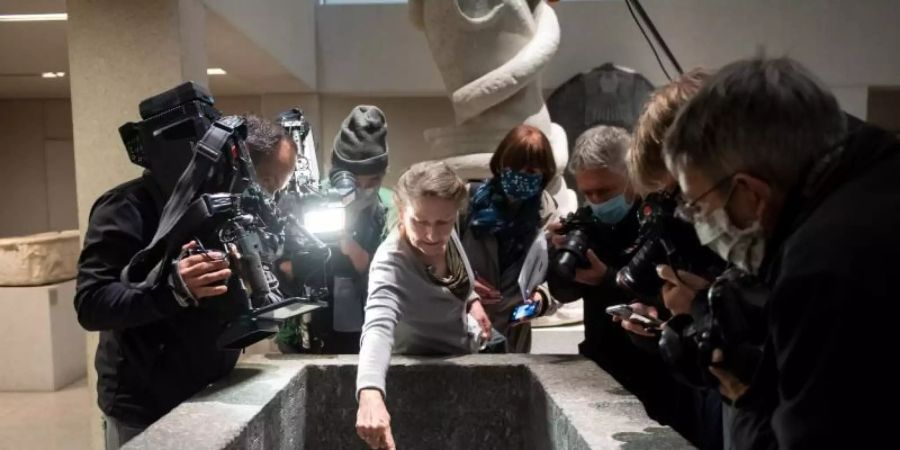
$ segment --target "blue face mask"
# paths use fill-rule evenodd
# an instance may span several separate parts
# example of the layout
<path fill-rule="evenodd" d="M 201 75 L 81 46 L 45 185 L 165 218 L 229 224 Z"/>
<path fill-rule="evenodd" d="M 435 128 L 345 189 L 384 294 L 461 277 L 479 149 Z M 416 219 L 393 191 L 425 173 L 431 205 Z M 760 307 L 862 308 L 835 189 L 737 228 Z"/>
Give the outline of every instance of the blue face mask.
<path fill-rule="evenodd" d="M 500 179 L 502 188 L 508 197 L 514 200 L 527 200 L 539 195 L 542 189 L 543 175 L 539 173 L 535 174 L 513 170 L 508 168 L 502 170 Z"/>
<path fill-rule="evenodd" d="M 611 199 L 601 203 L 592 203 L 588 201 L 587 204 L 591 207 L 594 216 L 602 222 L 610 225 L 618 223 L 625 218 L 631 208 L 632 204 L 626 201 L 624 194 L 621 194 Z"/>

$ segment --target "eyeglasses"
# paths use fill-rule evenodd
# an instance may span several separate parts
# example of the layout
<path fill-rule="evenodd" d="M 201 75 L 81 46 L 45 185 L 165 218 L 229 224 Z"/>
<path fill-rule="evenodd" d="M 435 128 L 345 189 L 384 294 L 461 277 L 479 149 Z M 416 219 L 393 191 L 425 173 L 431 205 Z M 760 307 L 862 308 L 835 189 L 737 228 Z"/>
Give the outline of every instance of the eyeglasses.
<path fill-rule="evenodd" d="M 683 191 L 679 197 L 678 204 L 676 208 L 676 216 L 690 223 L 694 223 L 697 218 L 700 217 L 703 211 L 701 207 L 698 203 L 704 198 L 714 191 L 718 189 L 727 182 L 730 182 L 737 173 L 736 171 L 718 181 L 710 188 L 691 201 L 684 201 Z M 733 185 L 729 190 L 725 203 L 727 204 L 730 199 L 733 192 Z"/>

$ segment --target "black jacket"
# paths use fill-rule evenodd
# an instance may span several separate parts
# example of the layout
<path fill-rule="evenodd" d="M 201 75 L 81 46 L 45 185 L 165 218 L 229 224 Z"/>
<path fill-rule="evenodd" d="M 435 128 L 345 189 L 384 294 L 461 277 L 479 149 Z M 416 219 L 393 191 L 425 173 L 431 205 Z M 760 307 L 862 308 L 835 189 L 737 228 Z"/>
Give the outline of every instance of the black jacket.
<path fill-rule="evenodd" d="M 741 448 L 807 449 L 812 448 L 877 448 L 893 440 L 889 409 L 897 403 L 896 381 L 891 368 L 895 350 L 899 295 L 895 279 L 900 273 L 900 145 L 893 135 L 865 124 L 850 133 L 842 152 L 834 152 L 832 163 L 821 162 L 789 197 L 767 247 L 762 273 L 773 292 L 767 304 L 770 333 L 761 364 L 749 390 L 736 404 L 734 438 Z"/>
<path fill-rule="evenodd" d="M 230 371 L 237 361 L 238 351 L 218 351 L 215 342 L 224 325 L 204 308 L 181 308 L 166 285 L 150 291 L 135 290 L 120 282 L 120 273 L 135 253 L 150 243 L 158 225 L 163 200 L 149 179 L 141 178 L 123 184 L 103 194 L 93 206 L 80 258 L 75 305 L 79 322 L 86 330 L 101 332 L 95 361 L 98 377 L 98 404 L 105 414 L 132 426 L 147 426 L 218 378 Z"/>

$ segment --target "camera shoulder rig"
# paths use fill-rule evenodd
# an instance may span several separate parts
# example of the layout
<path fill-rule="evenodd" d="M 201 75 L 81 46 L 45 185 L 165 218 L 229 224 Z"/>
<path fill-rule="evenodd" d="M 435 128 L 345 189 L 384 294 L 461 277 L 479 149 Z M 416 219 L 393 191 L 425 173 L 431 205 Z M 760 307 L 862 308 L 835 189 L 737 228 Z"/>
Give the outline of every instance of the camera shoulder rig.
<path fill-rule="evenodd" d="M 213 179 L 220 176 L 228 192 L 239 195 L 255 175 L 244 140 L 246 136 L 246 127 L 242 118 L 235 116 L 227 116 L 216 120 L 194 146 L 192 159 L 180 177 L 171 195 L 164 206 L 158 227 L 150 244 L 134 255 L 121 274 L 121 281 L 130 287 L 140 289 L 153 289 L 166 277 L 170 268 L 169 262 L 180 253 L 180 247 L 187 241 L 194 231 L 215 214 L 215 206 L 200 196 Z M 221 169 L 231 172 L 223 174 Z"/>

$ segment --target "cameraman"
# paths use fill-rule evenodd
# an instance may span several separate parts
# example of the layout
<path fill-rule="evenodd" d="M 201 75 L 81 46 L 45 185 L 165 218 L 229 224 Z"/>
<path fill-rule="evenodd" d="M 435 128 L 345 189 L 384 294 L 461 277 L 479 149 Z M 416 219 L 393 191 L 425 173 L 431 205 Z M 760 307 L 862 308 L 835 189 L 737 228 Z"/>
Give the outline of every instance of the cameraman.
<path fill-rule="evenodd" d="M 368 271 L 372 256 L 386 236 L 387 209 L 378 194 L 388 165 L 387 124 L 383 112 L 375 106 L 360 105 L 355 107 L 344 121 L 335 139 L 331 156 L 332 172 L 344 170 L 353 174 L 356 181 L 356 199 L 346 207 L 347 232 L 324 269 L 329 295 L 329 307 L 312 312 L 309 317 L 292 318 L 283 324 L 276 339 L 280 350 L 285 353 L 359 354 L 361 329 L 363 323 Z M 303 263 L 297 258 L 287 254 L 287 260 L 280 264 L 281 272 L 298 288 L 298 281 L 311 277 L 309 265 Z M 304 332 L 309 333 L 304 340 Z"/>
<path fill-rule="evenodd" d="M 206 301 L 219 301 L 228 288 L 221 284 L 232 275 L 222 253 L 189 256 L 178 261 L 169 283 L 147 291 L 133 288 L 121 282 L 121 273 L 134 254 L 150 243 L 158 226 L 166 198 L 149 170 L 141 177 L 122 184 L 101 195 L 92 208 L 81 255 L 74 303 L 79 322 L 86 330 L 101 332 L 96 357 L 98 404 L 104 415 L 106 449 L 117 449 L 176 406 L 231 370 L 237 361 L 238 351 L 217 349 L 216 340 L 223 328 L 219 319 L 208 310 L 191 306 L 186 296 L 202 305 Z M 296 149 L 288 141 L 272 139 L 272 125 L 252 117 L 247 120 L 249 138 L 247 143 L 261 180 L 269 190 L 283 186 L 290 174 Z M 185 248 L 197 246 L 192 241 Z"/>
<path fill-rule="evenodd" d="M 726 370 L 729 356 L 718 351 L 713 360 L 725 365 L 711 370 L 721 381 L 721 391 L 737 408 L 733 433 L 736 445 L 743 448 L 870 448 L 894 441 L 887 414 L 877 404 L 890 405 L 895 382 L 877 362 L 894 353 L 894 329 L 855 312 L 870 311 L 890 321 L 898 312 L 894 278 L 900 269 L 898 230 L 900 226 L 900 142 L 884 130 L 863 124 L 849 126 L 834 97 L 797 62 L 787 58 L 736 61 L 720 70 L 683 108 L 665 139 L 665 161 L 679 181 L 683 194 L 682 215 L 692 220 L 700 240 L 736 266 L 761 277 L 771 290 L 767 306 L 769 333 L 762 361 L 748 387 Z"/>

